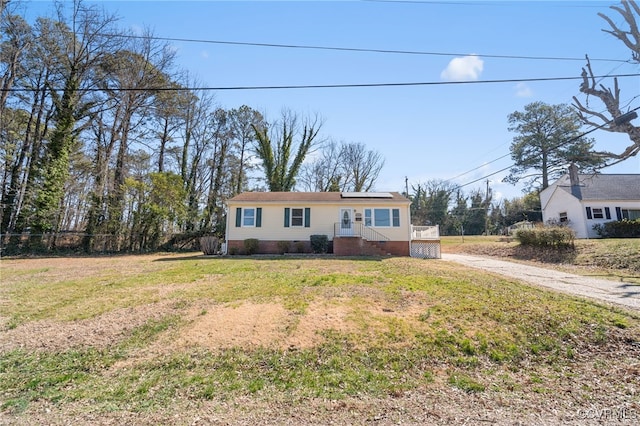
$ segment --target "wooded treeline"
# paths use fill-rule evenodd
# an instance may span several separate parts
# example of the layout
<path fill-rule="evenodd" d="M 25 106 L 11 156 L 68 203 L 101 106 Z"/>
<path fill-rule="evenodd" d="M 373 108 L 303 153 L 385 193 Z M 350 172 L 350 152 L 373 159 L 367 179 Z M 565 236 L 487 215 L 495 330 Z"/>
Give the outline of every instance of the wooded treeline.
<path fill-rule="evenodd" d="M 145 36 L 135 36 L 117 27 L 117 20 L 100 9 L 76 2 L 71 11 L 58 8 L 58 19 L 40 18 L 31 26 L 20 15 L 3 14 L 0 59 L 0 131 L 1 143 L 2 232 L 13 236 L 16 244 L 23 233 L 30 234 L 29 244 L 49 248 L 57 242 L 42 236 L 55 235 L 61 230 L 86 232 L 83 248 L 113 251 L 157 248 L 164 235 L 179 233 L 217 233 L 223 225 L 223 200 L 249 187 L 247 178 L 252 166 L 248 152 L 255 135 L 253 128 L 267 128 L 267 123 L 260 113 L 247 106 L 227 110 L 216 107 L 211 94 L 188 88 L 196 84 L 186 73 L 177 71 L 173 50 L 164 42 Z"/>
<path fill-rule="evenodd" d="M 56 247 L 60 233 L 72 231 L 83 233 L 82 247 L 86 252 L 156 250 L 170 236 L 180 235 L 186 240 L 203 234 L 223 235 L 225 223 L 224 202 L 244 190 L 294 190 L 342 190 L 359 191 L 371 189 L 384 162 L 381 156 L 360 143 L 328 142 L 317 135 L 323 122 L 299 117 L 285 110 L 277 121 L 268 122 L 262 113 L 246 105 L 227 110 L 216 106 L 212 92 L 198 89 L 198 82 L 176 66 L 175 50 L 149 33 L 137 36 L 118 27 L 116 18 L 97 6 L 78 2 L 56 4 L 56 18 L 39 18 L 32 24 L 5 8 L 0 26 L 0 189 L 0 225 L 5 253 L 21 250 L 48 250 Z M 302 165 L 308 153 L 316 158 Z"/>

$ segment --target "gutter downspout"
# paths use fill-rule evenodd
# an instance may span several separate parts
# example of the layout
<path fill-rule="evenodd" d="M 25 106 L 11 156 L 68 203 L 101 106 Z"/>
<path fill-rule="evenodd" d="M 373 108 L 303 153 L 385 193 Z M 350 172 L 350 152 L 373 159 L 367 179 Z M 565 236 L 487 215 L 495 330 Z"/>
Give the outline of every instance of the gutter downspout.
<path fill-rule="evenodd" d="M 227 255 L 228 253 L 228 245 L 229 225 L 230 220 L 229 216 L 231 209 L 230 210 L 228 203 L 227 205 L 226 223 L 225 226 L 225 236 L 224 249 L 222 253 L 223 255 Z"/>

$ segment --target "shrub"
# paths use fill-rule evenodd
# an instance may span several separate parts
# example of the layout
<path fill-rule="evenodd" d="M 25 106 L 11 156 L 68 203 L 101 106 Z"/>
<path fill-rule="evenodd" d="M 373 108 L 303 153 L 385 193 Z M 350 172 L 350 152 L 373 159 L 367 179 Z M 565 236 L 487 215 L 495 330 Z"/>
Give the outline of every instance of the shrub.
<path fill-rule="evenodd" d="M 314 253 L 327 253 L 329 246 L 328 235 L 310 235 L 310 242 L 311 248 Z"/>
<path fill-rule="evenodd" d="M 559 248 L 573 247 L 574 245 L 575 234 L 573 230 L 567 227 L 557 226 L 550 226 L 546 227 L 531 229 L 522 229 L 517 231 L 515 235 L 516 239 L 524 246 Z"/>
<path fill-rule="evenodd" d="M 200 238 L 200 245 L 201 249 L 205 255 L 212 255 L 217 254 L 219 247 L 219 239 L 214 236 L 205 236 Z"/>
<path fill-rule="evenodd" d="M 282 254 L 289 252 L 290 249 L 290 245 L 289 241 L 278 241 L 277 244 L 278 251 L 281 255 Z"/>
<path fill-rule="evenodd" d="M 258 252 L 259 244 L 259 240 L 254 238 L 244 239 L 244 246 L 245 254 L 250 255 L 254 254 Z"/>
<path fill-rule="evenodd" d="M 607 222 L 603 224 L 597 224 L 592 227 L 600 236 L 607 238 L 635 238 L 640 237 L 640 219 L 630 220 L 624 219 L 620 221 Z"/>

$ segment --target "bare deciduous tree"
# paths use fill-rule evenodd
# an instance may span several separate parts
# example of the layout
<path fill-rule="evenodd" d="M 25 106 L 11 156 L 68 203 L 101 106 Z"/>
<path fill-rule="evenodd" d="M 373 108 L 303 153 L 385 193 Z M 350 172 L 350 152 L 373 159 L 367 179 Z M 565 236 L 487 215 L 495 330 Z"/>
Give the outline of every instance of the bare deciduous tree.
<path fill-rule="evenodd" d="M 342 142 L 338 144 L 332 141 L 323 147 L 318 158 L 311 162 L 306 164 L 302 172 L 301 180 L 306 189 L 313 191 L 347 191 L 362 192 L 370 191 L 374 186 L 381 170 L 384 165 L 384 159 L 379 152 L 367 149 L 363 143 L 348 143 Z"/>
<path fill-rule="evenodd" d="M 365 192 L 371 190 L 384 164 L 384 159 L 379 152 L 366 149 L 366 146 L 362 143 L 350 143 L 343 147 L 343 151 L 345 178 L 346 182 L 351 186 L 353 191 L 358 192 Z"/>
<path fill-rule="evenodd" d="M 587 96 L 587 103 L 580 101 L 577 97 L 573 97 L 574 105 L 578 111 L 583 122 L 593 126 L 600 127 L 609 132 L 624 133 L 628 134 L 632 144 L 620 153 L 607 152 L 607 151 L 595 153 L 605 159 L 613 160 L 606 165 L 616 164 L 636 155 L 640 152 L 640 128 L 627 121 L 620 123 L 615 120 L 623 115 L 623 106 L 621 105 L 620 90 L 617 78 L 614 78 L 613 89 L 597 82 L 590 62 L 587 56 L 587 64 L 582 70 L 582 82 L 579 90 Z M 610 34 L 622 42 L 631 50 L 631 60 L 636 63 L 640 63 L 640 30 L 636 21 L 640 15 L 640 7 L 634 0 L 622 0 L 620 6 L 611 6 L 611 8 L 619 14 L 628 28 L 624 28 L 609 17 L 602 13 L 597 14 L 606 21 L 610 28 L 602 30 Z M 597 111 L 588 105 L 589 95 L 598 99 L 606 106 L 606 113 Z"/>
<path fill-rule="evenodd" d="M 316 158 L 309 162 L 305 163 L 301 170 L 300 181 L 305 190 L 315 192 L 325 192 L 333 190 L 342 190 L 341 152 L 343 144 L 339 144 L 334 141 L 329 141 L 320 149 Z"/>

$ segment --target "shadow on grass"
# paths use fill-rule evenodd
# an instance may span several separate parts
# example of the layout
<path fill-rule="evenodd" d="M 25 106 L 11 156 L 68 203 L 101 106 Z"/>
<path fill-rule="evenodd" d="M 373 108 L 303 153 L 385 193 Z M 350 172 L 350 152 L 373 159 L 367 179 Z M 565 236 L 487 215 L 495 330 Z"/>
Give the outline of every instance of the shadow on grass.
<path fill-rule="evenodd" d="M 233 260 L 237 261 L 241 260 L 272 261 L 283 261 L 295 259 L 300 260 L 324 260 L 328 261 L 347 260 L 369 261 L 378 262 L 393 257 L 391 256 L 336 256 L 332 254 L 286 254 L 282 255 L 274 254 L 267 254 L 263 255 L 259 254 L 251 255 L 213 255 L 195 254 L 191 256 L 160 258 L 154 260 L 154 262 L 169 262 L 191 260 Z"/>
<path fill-rule="evenodd" d="M 533 247 L 520 245 L 513 248 L 513 257 L 517 259 L 526 260 L 531 260 L 548 263 L 574 263 L 577 257 L 578 253 L 576 249 L 572 247 L 561 247 L 555 248 L 551 247 L 547 248 Z"/>

